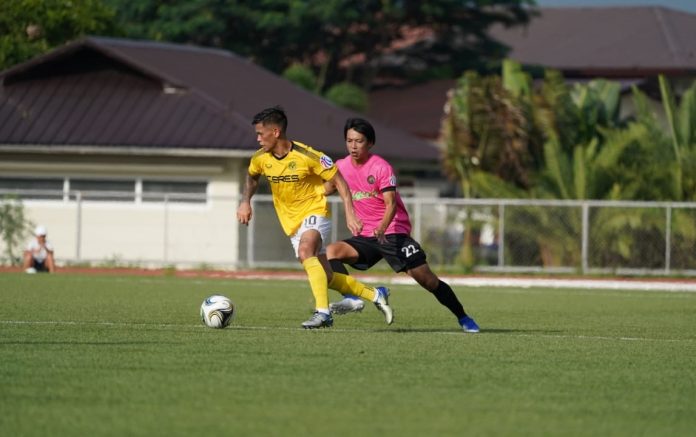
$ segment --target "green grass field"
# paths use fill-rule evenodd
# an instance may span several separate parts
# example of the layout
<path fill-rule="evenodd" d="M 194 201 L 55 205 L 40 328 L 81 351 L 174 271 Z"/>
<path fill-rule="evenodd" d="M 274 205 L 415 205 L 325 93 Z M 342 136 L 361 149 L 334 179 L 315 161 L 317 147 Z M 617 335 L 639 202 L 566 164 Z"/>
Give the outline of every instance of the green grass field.
<path fill-rule="evenodd" d="M 289 436 L 334 435 L 443 436 L 447 435 L 612 436 L 688 436 L 696 431 L 696 293 L 482 288 L 457 288 L 457 294 L 482 327 L 482 334 L 462 334 L 454 318 L 427 293 L 413 286 L 393 286 L 391 300 L 397 320 L 389 328 L 371 304 L 362 313 L 336 317 L 333 329 L 303 331 L 298 325 L 310 315 L 312 298 L 305 281 L 244 281 L 158 277 L 0 274 L 0 434 L 4 436 L 119 436 L 266 435 Z M 218 293 L 232 297 L 239 309 L 231 328 L 213 331 L 199 322 L 198 308 L 205 296 Z"/>

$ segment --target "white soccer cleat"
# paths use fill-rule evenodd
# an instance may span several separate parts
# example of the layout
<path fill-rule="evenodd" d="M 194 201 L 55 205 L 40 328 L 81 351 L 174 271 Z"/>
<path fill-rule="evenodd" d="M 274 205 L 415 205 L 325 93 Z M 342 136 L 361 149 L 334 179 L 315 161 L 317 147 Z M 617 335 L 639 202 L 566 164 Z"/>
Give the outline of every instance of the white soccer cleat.
<path fill-rule="evenodd" d="M 374 303 L 378 310 L 384 314 L 386 323 L 390 326 L 393 322 L 393 311 L 388 303 L 389 289 L 386 287 L 377 287 L 374 289 L 376 295 Z"/>
<path fill-rule="evenodd" d="M 332 303 L 329 306 L 331 313 L 340 315 L 345 314 L 352 312 L 361 312 L 364 308 L 364 302 L 360 298 L 354 297 L 345 297 L 344 299 L 338 302 Z"/>
<path fill-rule="evenodd" d="M 306 329 L 315 329 L 327 327 L 331 327 L 333 324 L 333 320 L 330 314 L 326 314 L 316 311 L 310 319 L 302 323 L 302 327 Z"/>

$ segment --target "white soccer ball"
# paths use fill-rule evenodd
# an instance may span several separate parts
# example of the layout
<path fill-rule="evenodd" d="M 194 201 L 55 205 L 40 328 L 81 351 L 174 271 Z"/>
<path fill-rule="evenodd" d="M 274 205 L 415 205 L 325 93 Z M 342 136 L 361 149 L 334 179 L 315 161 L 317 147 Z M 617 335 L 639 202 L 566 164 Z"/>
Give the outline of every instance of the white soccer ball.
<path fill-rule="evenodd" d="M 205 299 L 202 304 L 200 310 L 201 321 L 207 326 L 211 328 L 224 328 L 230 324 L 236 313 L 236 308 L 233 302 L 228 297 L 220 295 L 212 295 Z"/>

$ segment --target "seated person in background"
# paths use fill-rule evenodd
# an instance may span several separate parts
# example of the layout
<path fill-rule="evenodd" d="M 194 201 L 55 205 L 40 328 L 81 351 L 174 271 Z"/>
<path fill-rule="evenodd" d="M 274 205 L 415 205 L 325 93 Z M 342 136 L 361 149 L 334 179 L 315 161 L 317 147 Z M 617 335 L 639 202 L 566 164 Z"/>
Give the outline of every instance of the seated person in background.
<path fill-rule="evenodd" d="M 54 251 L 51 244 L 46 239 L 47 232 L 45 227 L 41 226 L 37 226 L 34 232 L 36 238 L 28 243 L 27 247 L 24 253 L 23 263 L 23 267 L 27 273 L 46 272 L 55 273 Z"/>

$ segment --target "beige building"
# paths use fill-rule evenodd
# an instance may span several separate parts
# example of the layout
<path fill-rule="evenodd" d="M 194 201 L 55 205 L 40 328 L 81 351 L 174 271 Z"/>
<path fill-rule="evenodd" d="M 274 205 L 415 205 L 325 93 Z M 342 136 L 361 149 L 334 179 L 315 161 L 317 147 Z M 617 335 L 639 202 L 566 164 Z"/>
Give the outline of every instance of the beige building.
<path fill-rule="evenodd" d="M 343 122 L 356 113 L 342 109 L 227 51 L 170 44 L 103 38 L 85 38 L 0 73 L 0 195 L 12 194 L 21 197 L 32 223 L 46 225 L 59 263 L 82 263 L 234 267 L 244 263 L 250 253 L 256 259 L 282 250 L 282 258 L 292 262 L 292 252 L 267 201 L 258 207 L 253 229 L 237 226 L 235 212 L 249 157 L 257 148 L 251 122 L 254 114 L 263 108 L 280 104 L 289 114 L 289 136 L 326 152 L 335 159 L 344 155 Z M 412 190 L 433 194 L 434 190 L 418 176 L 438 170 L 438 151 L 432 144 L 375 122 L 381 153 L 392 161 Z"/>

